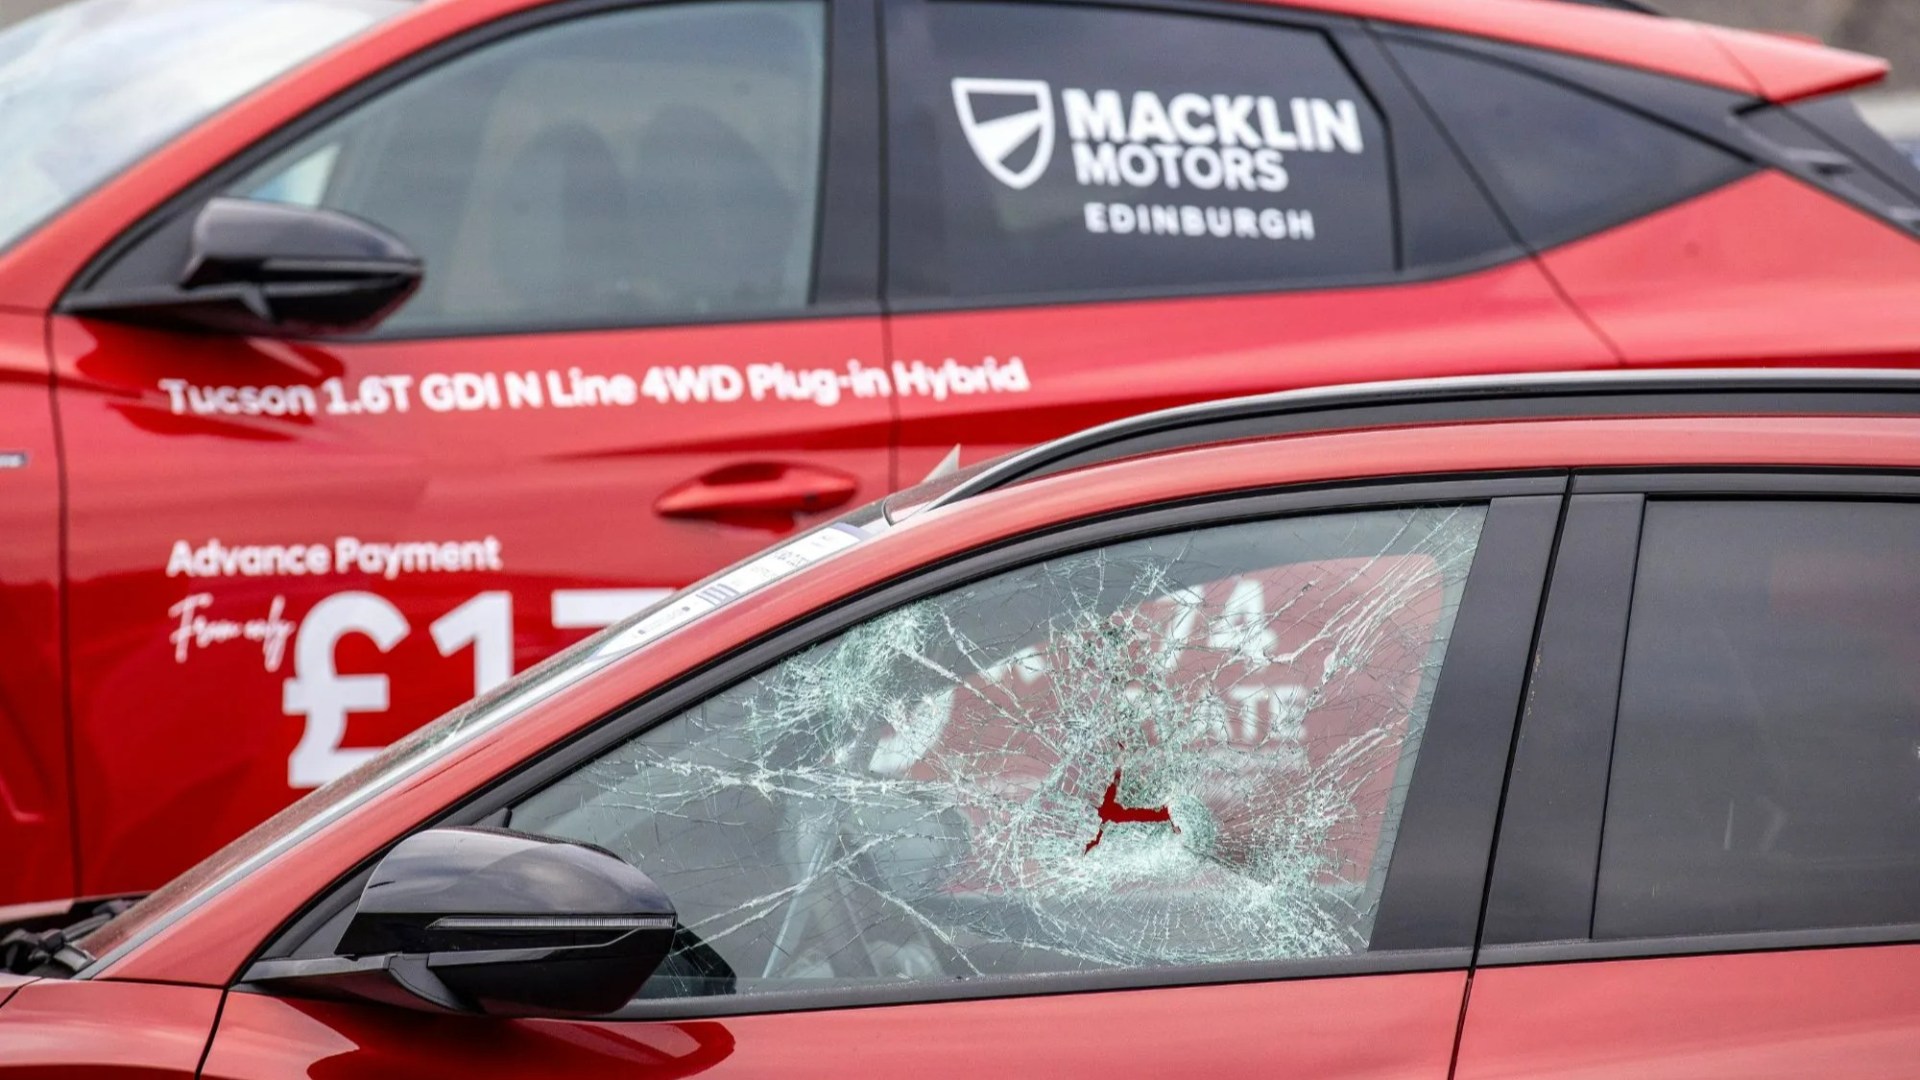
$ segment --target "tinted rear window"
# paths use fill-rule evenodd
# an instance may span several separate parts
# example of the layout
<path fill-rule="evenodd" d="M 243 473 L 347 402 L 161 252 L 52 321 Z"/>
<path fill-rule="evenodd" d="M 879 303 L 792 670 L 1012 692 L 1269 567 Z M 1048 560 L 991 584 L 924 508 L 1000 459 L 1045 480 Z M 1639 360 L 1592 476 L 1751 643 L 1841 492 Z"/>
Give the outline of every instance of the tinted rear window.
<path fill-rule="evenodd" d="M 1920 922 L 1920 507 L 1870 503 L 1680 502 L 1648 505 L 1634 593 L 1594 915 L 1594 937 L 1604 939 Z"/>
<path fill-rule="evenodd" d="M 1650 117 L 1556 79 L 1439 46 L 1394 39 L 1392 51 L 1467 156 L 1523 239 L 1539 248 L 1564 242 L 1629 220 L 1729 182 L 1751 171 L 1743 159 Z"/>

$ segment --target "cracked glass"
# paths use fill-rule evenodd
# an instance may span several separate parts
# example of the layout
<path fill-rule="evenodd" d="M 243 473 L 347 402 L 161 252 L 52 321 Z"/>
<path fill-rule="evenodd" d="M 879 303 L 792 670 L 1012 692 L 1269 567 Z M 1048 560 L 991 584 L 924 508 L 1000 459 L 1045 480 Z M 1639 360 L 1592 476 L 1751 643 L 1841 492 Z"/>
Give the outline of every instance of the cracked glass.
<path fill-rule="evenodd" d="M 676 946 L 641 996 L 673 997 L 1334 957 L 1366 952 L 1432 695 L 1485 514 L 1479 506 L 1381 510 L 1259 521 L 1132 540 L 1034 563 L 898 607 L 801 651 L 655 726 L 511 809 L 511 828 L 600 844 L 645 870 L 673 899 L 681 919 Z"/>

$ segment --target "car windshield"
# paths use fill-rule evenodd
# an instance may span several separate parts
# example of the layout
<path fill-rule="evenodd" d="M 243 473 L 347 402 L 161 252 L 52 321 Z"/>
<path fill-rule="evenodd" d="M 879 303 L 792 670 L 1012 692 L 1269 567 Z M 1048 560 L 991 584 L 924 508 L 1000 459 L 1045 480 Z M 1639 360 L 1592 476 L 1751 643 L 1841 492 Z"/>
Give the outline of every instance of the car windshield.
<path fill-rule="evenodd" d="M 0 192 L 0 250 L 5 248 L 146 153 L 264 83 L 353 34 L 407 7 L 399 0 L 79 0 L 0 30 Z"/>
<path fill-rule="evenodd" d="M 564 651 L 406 737 L 347 774 L 311 792 L 134 905 L 131 909 L 76 941 L 93 967 L 156 930 L 176 913 L 188 910 L 315 830 L 418 771 L 429 762 L 500 727 L 535 704 L 584 679 L 612 663 L 760 587 L 804 569 L 886 530 L 889 526 L 878 501 L 784 542 L 699 582 Z"/>

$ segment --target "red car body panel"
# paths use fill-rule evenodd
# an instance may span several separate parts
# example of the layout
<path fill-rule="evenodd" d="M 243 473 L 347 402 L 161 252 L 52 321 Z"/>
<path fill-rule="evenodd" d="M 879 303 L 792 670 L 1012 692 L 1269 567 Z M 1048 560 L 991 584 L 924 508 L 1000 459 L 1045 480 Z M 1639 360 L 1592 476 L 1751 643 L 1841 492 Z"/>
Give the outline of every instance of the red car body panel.
<path fill-rule="evenodd" d="M 1035 307 L 899 316 L 889 321 L 893 355 L 903 359 L 1005 355 L 1015 342 L 1034 386 L 1027 394 L 938 399 L 922 395 L 899 398 L 902 478 L 921 476 L 957 443 L 983 457 L 1028 445 L 1032 434 L 1053 438 L 1084 427 L 1195 400 L 1195 386 L 1215 388 L 1227 396 L 1375 378 L 1399 379 L 1454 374 L 1613 367 L 1617 361 L 1558 294 L 1534 262 L 1526 260 L 1480 273 L 1431 282 L 1387 287 L 1142 302 Z M 1169 325 L 1183 328 L 1177 349 L 1167 349 L 1162 336 Z M 1459 319 L 1462 310 L 1481 312 L 1486 321 Z"/>
<path fill-rule="evenodd" d="M 224 993 L 214 988 L 160 984 L 75 982 L 43 979 L 22 985 L 0 1004 L 0 1074 L 23 1077 L 82 1076 L 193 1077 L 204 1055 Z"/>
<path fill-rule="evenodd" d="M 1631 1077 L 1657 1080 L 1717 1078 L 1894 1077 L 1910 1075 L 1920 1047 L 1920 989 L 1913 977 L 1920 946 L 1888 946 L 1480 969 L 1475 974 L 1455 1075 L 1460 1080 L 1532 1077 Z"/>
<path fill-rule="evenodd" d="M 34 977 L 18 975 L 11 973 L 0 972 L 0 1007 L 4 1005 L 21 987 L 35 981 Z"/>
<path fill-rule="evenodd" d="M 1890 66 L 1880 58 L 1827 49 L 1817 43 L 1790 37 L 1705 24 L 1698 29 L 1727 52 L 1730 59 L 1750 78 L 1753 91 L 1760 97 L 1779 103 L 1796 101 L 1817 94 L 1832 93 L 1873 83 L 1886 76 Z"/>
<path fill-rule="evenodd" d="M 1548 272 L 1631 365 L 1742 363 L 1910 365 L 1920 358 L 1920 339 L 1913 333 L 1914 275 L 1920 274 L 1920 246 L 1874 219 L 1781 174 L 1766 172 L 1601 234 L 1548 251 L 1540 257 Z"/>
<path fill-rule="evenodd" d="M 878 319 L 830 320 L 399 343 L 318 344 L 193 337 L 59 317 L 53 329 L 68 453 L 68 581 L 74 669 L 73 717 L 83 892 L 133 891 L 164 879 L 287 803 L 290 789 L 312 787 L 417 726 L 610 621 L 591 609 L 634 588 L 655 596 L 753 552 L 794 525 L 795 512 L 726 510 L 663 518 L 655 504 L 680 484 L 703 485 L 723 501 L 740 492 L 727 478 L 762 469 L 767 480 L 826 491 L 811 514 L 875 499 L 891 489 L 889 402 L 848 397 L 829 409 L 807 401 L 744 400 L 687 405 L 434 411 L 437 372 L 503 379 L 546 355 L 594 373 L 766 363 L 818 368 L 881 355 Z M 396 395 L 383 412 L 282 418 L 181 415 L 159 380 L 260 385 L 310 383 L 315 371 L 340 379 L 351 401 L 366 377 L 412 379 L 404 417 Z M 329 545 L 326 573 L 196 576 L 176 556 L 220 541 L 229 544 Z M 388 573 L 361 560 L 343 568 L 343 540 L 483 544 L 461 571 Z M 167 712 L 218 721 L 202 724 L 140 722 L 164 686 Z M 721 461 L 735 471 L 708 483 Z"/>
<path fill-rule="evenodd" d="M 1887 417 L 1745 418 L 1708 417 L 1515 422 L 1389 429 L 1271 439 L 1174 452 L 1064 474 L 967 500 L 963 512 L 928 511 L 861 545 L 859 559 L 837 559 L 768 586 L 749 603 L 723 606 L 698 623 L 699 632 L 670 634 L 609 666 L 605 674 L 562 689 L 487 736 L 452 748 L 407 783 L 342 814 L 264 872 L 248 874 L 181 915 L 162 933 L 138 942 L 102 972 L 104 978 L 226 985 L 272 931 L 360 861 L 541 750 L 566 739 L 588 723 L 711 659 L 826 605 L 950 556 L 1056 522 L 1168 500 L 1261 487 L 1393 475 L 1571 467 L 1790 465 L 1800 467 L 1920 467 L 1920 419 Z"/>
<path fill-rule="evenodd" d="M 908 1074 L 928 1080 L 966 1080 L 997 1068 L 1035 1076 L 1105 1080 L 1115 1075 L 1176 1076 L 1202 1071 L 1225 1080 L 1279 1075 L 1397 1080 L 1444 1080 L 1459 1016 L 1466 973 L 1446 972 L 1339 979 L 1126 991 L 780 1014 L 681 1022 L 507 1022 L 467 1017 L 430 1017 L 371 1006 L 292 1001 L 245 993 L 230 994 L 203 1075 L 212 1080 L 282 1075 L 430 1075 L 450 1072 L 523 1077 L 631 1076 L 659 1080 L 684 1076 L 830 1078 Z"/>
<path fill-rule="evenodd" d="M 0 312 L 0 416 L 6 419 L 0 441 L 0 650 L 10 659 L 0 667 L 0 850 L 8 856 L 7 882 L 0 885 L 0 900 L 63 895 L 74 889 L 68 749 L 64 733 L 61 588 L 60 481 L 57 438 L 44 365 L 44 324 L 39 318 Z"/>
<path fill-rule="evenodd" d="M 960 444 L 970 460 L 1142 410 L 1208 398 L 1365 379 L 1723 361 L 1912 363 L 1920 349 L 1920 243 L 1783 175 L 1768 172 L 1560 248 L 1458 276 L 1374 287 L 668 328 L 479 336 L 427 341 L 290 342 L 169 333 L 50 312 L 83 267 L 158 207 L 289 122 L 421 50 L 537 4 L 534 0 L 452 0 L 415 7 L 248 96 L 118 174 L 0 256 L 0 417 L 35 466 L 0 473 L 7 540 L 0 554 L 0 634 L 17 660 L 0 671 L 0 848 L 21 870 L 0 880 L 0 902 L 148 889 L 355 759 L 655 593 L 687 582 L 830 510 L 918 479 Z M 1880 62 L 1799 42 L 1540 0 L 1303 0 L 1295 6 L 1477 35 L 1638 67 L 1745 94 L 1787 100 L 1874 78 Z M 434 410 L 422 398 L 429 374 L 500 378 L 538 368 L 598 375 L 761 366 L 847 373 L 854 364 L 978 362 L 1021 358 L 1032 387 L 1022 394 L 846 396 L 830 408 L 795 399 L 604 410 Z M 365 571 L 197 578 L 173 559 L 224 546 L 336 545 L 342 537 L 373 543 L 480 544 L 488 568 L 397 576 Z M 276 418 L 194 414 L 160 385 L 167 378 L 204 386 L 307 386 L 339 413 Z M 751 496 L 762 509 L 713 513 L 700 508 Z"/>

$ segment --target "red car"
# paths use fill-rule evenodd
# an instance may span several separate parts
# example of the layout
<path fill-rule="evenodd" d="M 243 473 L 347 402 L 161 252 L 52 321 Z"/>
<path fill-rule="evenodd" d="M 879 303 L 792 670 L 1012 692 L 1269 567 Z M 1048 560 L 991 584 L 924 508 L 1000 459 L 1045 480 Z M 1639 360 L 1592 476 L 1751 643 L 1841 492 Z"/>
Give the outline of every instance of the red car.
<path fill-rule="evenodd" d="M 1544 0 L 1327 0 L 1229 5 L 1172 0 L 1093 6 L 952 0 L 685 0 L 681 2 L 89 0 L 0 32 L 0 709 L 0 901 L 146 889 L 423 722 L 597 629 L 827 513 L 909 484 L 956 455 L 974 461 L 1102 421 L 1183 402 L 1361 379 L 1649 365 L 1911 363 L 1920 358 L 1920 175 L 1853 115 L 1843 92 L 1882 75 L 1879 61 L 1786 39 Z"/>
<path fill-rule="evenodd" d="M 1905 1075 L 1920 1054 L 1920 666 L 1920 378 L 1908 372 L 1508 376 L 1309 391 L 1186 408 L 1107 426 L 893 497 L 733 567 L 447 717 L 298 803 L 144 901 L 43 910 L 4 936 L 0 1075 L 311 1076 L 1033 1076 L 1859 1078 Z"/>

